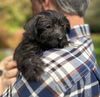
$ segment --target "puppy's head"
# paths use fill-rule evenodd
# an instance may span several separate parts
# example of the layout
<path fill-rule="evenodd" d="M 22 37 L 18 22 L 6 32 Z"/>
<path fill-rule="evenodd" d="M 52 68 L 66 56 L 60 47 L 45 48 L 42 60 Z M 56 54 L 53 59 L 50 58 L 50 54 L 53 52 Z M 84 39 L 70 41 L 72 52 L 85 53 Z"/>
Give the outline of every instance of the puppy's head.
<path fill-rule="evenodd" d="M 57 47 L 61 48 L 63 47 L 68 43 L 66 35 L 69 31 L 70 30 L 70 26 L 69 22 L 63 14 L 55 11 L 47 10 L 48 11 L 44 11 L 40 13 L 39 13 L 32 18 L 25 26 L 26 34 L 27 37 L 33 40 L 35 40 L 44 46 L 48 48 L 57 48 Z"/>

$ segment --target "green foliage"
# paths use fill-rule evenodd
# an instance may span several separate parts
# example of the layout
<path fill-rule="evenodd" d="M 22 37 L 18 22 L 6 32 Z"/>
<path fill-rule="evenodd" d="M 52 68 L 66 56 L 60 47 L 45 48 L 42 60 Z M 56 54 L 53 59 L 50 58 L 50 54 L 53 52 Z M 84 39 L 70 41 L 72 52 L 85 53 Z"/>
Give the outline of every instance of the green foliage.
<path fill-rule="evenodd" d="M 97 62 L 99 65 L 100 68 L 100 34 L 93 34 L 93 35 L 92 39 L 93 37 L 94 46 L 96 54 Z"/>
<path fill-rule="evenodd" d="M 86 16 L 86 20 L 90 25 L 93 33 L 94 32 L 100 32 L 100 0 L 91 0 L 91 3 L 87 12 Z"/>
<path fill-rule="evenodd" d="M 22 28 L 25 23 L 25 22 L 28 18 L 32 16 L 31 8 L 31 4 L 30 0 L 1 0 L 0 3 L 0 19 L 1 19 L 0 24 L 1 28 L 0 28 L 1 30 L 3 24 L 7 30 L 8 33 L 13 33 L 17 30 L 16 29 Z M 87 21 L 90 25 L 93 32 L 96 31 L 94 32 L 99 32 L 100 30 L 100 10 L 99 10 L 100 8 L 99 3 L 100 5 L 100 0 L 91 0 L 91 2 L 88 12 L 87 10 L 86 19 L 86 23 Z"/>
<path fill-rule="evenodd" d="M 16 29 L 20 28 L 24 25 L 26 20 L 27 20 L 27 18 L 31 17 L 31 8 L 30 1 L 28 0 L 16 0 L 12 3 L 7 4 L 9 5 L 6 4 L 6 6 L 1 6 L 0 9 L 1 14 L 0 12 L 0 17 L 2 20 L 0 24 L 0 25 L 5 24 L 5 26 L 6 26 L 9 33 L 13 33 L 12 32 L 14 33 Z"/>

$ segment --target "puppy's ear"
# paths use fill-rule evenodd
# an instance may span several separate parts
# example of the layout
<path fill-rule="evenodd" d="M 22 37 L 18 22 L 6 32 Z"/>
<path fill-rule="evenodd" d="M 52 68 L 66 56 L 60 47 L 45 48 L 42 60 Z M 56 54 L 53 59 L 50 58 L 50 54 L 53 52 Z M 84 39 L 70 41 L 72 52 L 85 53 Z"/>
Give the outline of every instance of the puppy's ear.
<path fill-rule="evenodd" d="M 33 16 L 24 26 L 25 32 L 25 36 L 29 38 L 30 39 L 34 40 L 36 38 L 37 34 L 37 30 L 36 25 L 38 21 L 39 16 L 37 15 Z"/>

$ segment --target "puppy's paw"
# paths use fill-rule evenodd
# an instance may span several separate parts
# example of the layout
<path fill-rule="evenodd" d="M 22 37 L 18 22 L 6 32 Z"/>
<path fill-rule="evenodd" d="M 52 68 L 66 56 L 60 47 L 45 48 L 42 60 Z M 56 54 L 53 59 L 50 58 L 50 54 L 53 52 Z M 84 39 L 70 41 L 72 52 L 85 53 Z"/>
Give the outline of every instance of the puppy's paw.
<path fill-rule="evenodd" d="M 44 64 L 41 59 L 37 58 L 32 58 L 28 60 L 27 70 L 24 75 L 27 80 L 40 80 L 41 79 L 41 75 L 43 72 L 43 68 L 45 67 Z"/>

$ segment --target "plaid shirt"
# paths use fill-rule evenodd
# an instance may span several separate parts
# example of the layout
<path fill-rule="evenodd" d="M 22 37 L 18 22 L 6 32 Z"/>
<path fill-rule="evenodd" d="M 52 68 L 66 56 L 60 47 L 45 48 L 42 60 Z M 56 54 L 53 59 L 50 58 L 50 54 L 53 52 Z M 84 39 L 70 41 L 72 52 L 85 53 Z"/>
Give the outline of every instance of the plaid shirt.
<path fill-rule="evenodd" d="M 46 51 L 41 57 L 41 58 L 44 62 L 46 64 L 46 68 L 44 68 L 44 71 L 46 72 L 43 73 L 41 81 L 30 81 L 28 82 L 21 74 L 18 79 L 14 84 L 10 85 L 8 89 L 3 93 L 2 97 L 100 97 L 100 79 L 99 70 L 98 72 L 95 58 L 93 49 L 94 50 L 92 42 L 90 35 L 89 27 L 86 23 L 85 25 L 76 26 L 72 28 L 69 35 L 68 34 L 68 38 L 70 42 L 69 46 L 66 47 L 62 49 L 57 49 Z"/>

